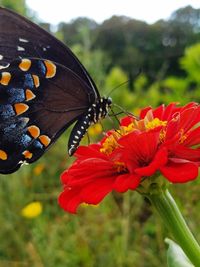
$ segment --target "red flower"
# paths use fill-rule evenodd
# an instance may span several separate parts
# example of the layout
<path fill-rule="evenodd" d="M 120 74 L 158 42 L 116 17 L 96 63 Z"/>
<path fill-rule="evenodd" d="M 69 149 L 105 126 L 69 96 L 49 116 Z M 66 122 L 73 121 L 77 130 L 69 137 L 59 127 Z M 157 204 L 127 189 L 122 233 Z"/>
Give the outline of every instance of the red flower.
<path fill-rule="evenodd" d="M 149 107 L 142 110 L 138 120 L 132 117 L 127 117 L 122 119 L 120 128 L 117 132 L 113 131 L 108 132 L 107 136 L 98 144 L 90 145 L 86 147 L 79 147 L 75 155 L 77 158 L 73 165 L 60 176 L 65 190 L 59 196 L 59 203 L 62 208 L 70 212 L 75 213 L 78 205 L 82 203 L 97 204 L 111 191 L 124 192 L 130 189 L 135 190 L 144 179 L 160 172 L 169 181 L 175 183 L 183 183 L 195 179 L 198 175 L 198 167 L 200 163 L 200 149 L 198 146 L 200 143 L 200 106 L 194 103 L 190 103 L 183 107 L 178 107 L 173 103 L 165 107 L 164 105 L 154 109 Z"/>

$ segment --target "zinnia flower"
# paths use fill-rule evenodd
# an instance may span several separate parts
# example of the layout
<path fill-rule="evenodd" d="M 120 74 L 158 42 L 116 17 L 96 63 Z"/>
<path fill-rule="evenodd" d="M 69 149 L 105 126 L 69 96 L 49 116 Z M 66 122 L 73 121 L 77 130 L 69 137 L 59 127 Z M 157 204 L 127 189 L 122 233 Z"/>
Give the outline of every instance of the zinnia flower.
<path fill-rule="evenodd" d="M 62 208 L 71 213 L 75 213 L 78 206 L 82 203 L 93 204 L 97 204 L 109 193 L 114 190 L 118 192 L 124 192 L 129 189 L 134 190 L 138 188 L 148 177 L 155 177 L 161 174 L 169 181 L 173 183 L 181 183 L 193 180 L 198 176 L 198 169 L 200 162 L 200 148 L 198 147 L 200 143 L 200 105 L 194 103 L 190 103 L 185 106 L 180 107 L 173 103 L 167 106 L 162 105 L 155 109 L 148 107 L 142 110 L 138 119 L 131 117 L 126 117 L 121 120 L 120 129 L 109 131 L 102 141 L 97 144 L 92 144 L 86 147 L 80 146 L 75 154 L 77 158 L 70 168 L 61 175 L 61 180 L 63 184 L 64 190 L 59 197 L 59 203 Z"/>

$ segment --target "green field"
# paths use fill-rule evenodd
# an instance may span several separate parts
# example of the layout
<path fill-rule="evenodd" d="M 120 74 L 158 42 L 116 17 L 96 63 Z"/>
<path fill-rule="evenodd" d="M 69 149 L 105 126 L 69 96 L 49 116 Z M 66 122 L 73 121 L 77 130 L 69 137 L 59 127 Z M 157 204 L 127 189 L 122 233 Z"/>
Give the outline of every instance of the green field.
<path fill-rule="evenodd" d="M 166 266 L 166 245 L 163 240 L 168 236 L 173 239 L 148 201 L 136 192 L 130 190 L 124 194 L 113 193 L 106 197 L 102 203 L 97 206 L 90 206 L 84 205 L 79 208 L 77 215 L 68 214 L 59 207 L 57 199 L 62 189 L 60 181 L 60 174 L 75 160 L 67 156 L 67 145 L 70 129 L 68 129 L 51 149 L 37 162 L 29 166 L 24 166 L 14 174 L 0 176 L 0 267 L 112 267 L 153 267 Z M 181 21 L 182 16 L 186 13 L 187 9 L 176 15 L 175 20 L 163 21 L 150 25 L 137 21 L 130 20 L 126 25 L 123 18 L 113 18 L 91 30 L 91 21 L 79 21 L 68 24 L 60 24 L 55 35 L 65 42 L 68 32 L 73 29 L 69 45 L 87 68 L 98 85 L 101 95 L 108 95 L 113 88 L 120 86 L 111 95 L 113 102 L 120 106 L 125 110 L 137 114 L 141 108 L 150 105 L 155 107 L 163 103 L 178 102 L 183 105 L 191 101 L 200 102 L 200 30 L 197 21 L 192 24 L 189 15 L 185 21 Z M 171 191 L 196 238 L 200 241 L 199 223 L 200 219 L 200 206 L 199 197 L 200 179 L 186 184 L 177 184 L 169 186 Z M 28 218 L 22 214 L 22 210 L 25 206 L 35 201 L 40 202 L 43 211 L 36 217 Z M 162 46 L 160 40 L 164 28 L 166 36 L 172 34 L 168 41 L 177 38 L 174 46 Z M 112 118 L 103 120 L 104 129 L 109 129 L 117 126 L 117 122 Z M 101 139 L 102 134 L 90 134 L 90 143 Z M 110 26 L 113 31 L 112 39 L 108 40 L 108 30 Z M 87 136 L 81 143 L 88 145 Z M 0 1 L 6 6 L 11 1 Z M 27 14 L 28 10 L 21 9 L 21 13 Z M 115 106 L 115 112 L 120 110 Z M 126 81 L 125 85 L 118 86 Z M 195 12 L 200 13 L 200 9 Z"/>

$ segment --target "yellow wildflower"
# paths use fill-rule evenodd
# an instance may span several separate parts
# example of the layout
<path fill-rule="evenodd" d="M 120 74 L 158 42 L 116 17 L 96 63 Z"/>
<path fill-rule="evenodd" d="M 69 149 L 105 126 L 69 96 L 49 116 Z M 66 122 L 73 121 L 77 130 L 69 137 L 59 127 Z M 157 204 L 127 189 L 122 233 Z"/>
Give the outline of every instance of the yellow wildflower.
<path fill-rule="evenodd" d="M 102 125 L 100 123 L 96 123 L 96 124 L 90 126 L 88 130 L 89 135 L 91 136 L 95 136 L 101 133 L 103 129 L 102 130 Z"/>
<path fill-rule="evenodd" d="M 41 202 L 37 201 L 33 202 L 32 202 L 26 205 L 21 211 L 21 215 L 26 218 L 30 219 L 34 218 L 38 216 L 42 213 L 42 206 Z"/>

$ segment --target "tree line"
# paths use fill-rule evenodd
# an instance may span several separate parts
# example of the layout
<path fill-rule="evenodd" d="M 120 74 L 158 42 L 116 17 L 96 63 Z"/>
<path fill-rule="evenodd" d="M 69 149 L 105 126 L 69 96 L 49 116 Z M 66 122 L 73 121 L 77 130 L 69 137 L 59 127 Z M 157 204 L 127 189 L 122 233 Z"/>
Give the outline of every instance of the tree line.
<path fill-rule="evenodd" d="M 86 61 L 86 67 L 88 59 L 94 62 L 97 57 L 101 57 L 100 64 L 95 65 L 104 64 L 101 67 L 107 74 L 113 67 L 118 66 L 128 75 L 130 89 L 132 89 L 133 80 L 137 77 L 138 73 L 144 73 L 148 78 L 150 82 L 164 78 L 170 75 L 174 75 L 180 77 L 184 76 L 184 70 L 180 68 L 179 60 L 184 54 L 185 48 L 200 41 L 200 9 L 196 9 L 190 6 L 186 6 L 177 10 L 171 14 L 168 20 L 160 20 L 153 24 L 149 24 L 145 22 L 124 16 L 114 16 L 99 24 L 93 20 L 85 17 L 80 17 L 75 19 L 68 23 L 62 22 L 57 25 L 57 30 L 53 32 L 57 37 L 74 50 L 83 61 Z M 10 0 L 0 0 L 0 4 L 17 11 L 36 20 L 38 22 L 37 18 L 27 7 L 24 0 L 20 0 L 20 5 Z M 40 23 L 46 30 L 51 31 L 51 25 L 46 23 Z M 94 57 L 89 54 L 93 53 Z M 90 65 L 94 64 L 91 61 Z"/>

